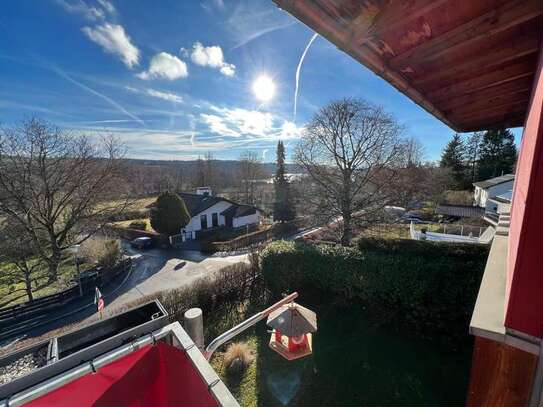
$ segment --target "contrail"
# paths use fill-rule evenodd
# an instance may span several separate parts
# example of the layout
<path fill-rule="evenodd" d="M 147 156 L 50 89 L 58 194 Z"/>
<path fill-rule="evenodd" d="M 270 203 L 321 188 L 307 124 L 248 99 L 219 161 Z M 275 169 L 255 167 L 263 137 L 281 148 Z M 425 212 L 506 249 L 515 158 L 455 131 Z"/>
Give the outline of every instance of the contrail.
<path fill-rule="evenodd" d="M 297 104 L 299 84 L 299 78 L 302 65 L 306 55 L 310 47 L 319 34 L 315 33 L 311 38 L 309 41 L 302 54 L 296 70 L 296 75 L 295 79 L 296 85 L 295 84 L 294 106 L 294 123 L 296 122 L 297 108 Z"/>
<path fill-rule="evenodd" d="M 52 66 L 50 69 L 57 73 L 61 77 L 84 90 L 104 100 L 112 106 L 114 107 L 143 126 L 145 127 L 145 124 L 142 119 L 133 114 L 129 112 L 123 107 L 115 101 L 91 88 L 77 81 L 71 77 L 63 71 L 57 67 Z"/>

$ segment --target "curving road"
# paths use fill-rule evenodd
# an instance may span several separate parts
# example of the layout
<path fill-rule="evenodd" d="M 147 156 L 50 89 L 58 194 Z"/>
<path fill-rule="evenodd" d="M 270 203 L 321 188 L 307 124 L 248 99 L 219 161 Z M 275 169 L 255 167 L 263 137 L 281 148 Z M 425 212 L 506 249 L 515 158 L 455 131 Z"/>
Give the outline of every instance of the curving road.
<path fill-rule="evenodd" d="M 224 256 L 216 255 L 205 255 L 200 252 L 192 251 L 153 249 L 141 251 L 129 247 L 125 247 L 126 252 L 131 255 L 142 255 L 139 259 L 135 261 L 130 274 L 120 285 L 103 293 L 106 301 L 106 309 L 110 307 L 115 308 L 135 300 L 143 296 L 147 296 L 158 292 L 177 288 L 190 284 L 198 278 L 211 275 L 225 266 L 240 262 L 245 262 L 249 260 L 246 254 L 228 255 Z"/>

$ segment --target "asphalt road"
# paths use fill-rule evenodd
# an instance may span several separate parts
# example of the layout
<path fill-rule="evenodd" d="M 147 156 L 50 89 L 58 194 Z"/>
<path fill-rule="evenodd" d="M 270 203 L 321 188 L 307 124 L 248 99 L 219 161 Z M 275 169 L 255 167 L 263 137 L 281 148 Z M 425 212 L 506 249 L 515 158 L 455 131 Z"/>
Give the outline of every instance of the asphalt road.
<path fill-rule="evenodd" d="M 141 251 L 125 245 L 124 249 L 126 253 L 136 258 L 130 271 L 99 287 L 105 301 L 104 317 L 118 308 L 139 298 L 163 291 L 174 289 L 188 285 L 199 278 L 212 275 L 225 266 L 239 262 L 248 261 L 248 256 L 244 254 L 232 255 L 205 255 L 196 251 L 186 251 L 171 249 L 153 249 Z M 82 321 L 92 321 L 98 319 L 99 315 L 94 300 L 94 292 L 88 292 L 83 297 L 75 299 L 65 306 L 56 309 L 48 313 L 45 321 L 29 324 L 28 329 L 23 336 L 9 338 L 4 341 L 0 340 L 0 347 L 8 345 L 15 340 L 39 336 L 51 330 Z"/>
<path fill-rule="evenodd" d="M 116 287 L 111 287 L 112 294 L 104 293 L 107 308 L 115 308 L 135 300 L 143 296 L 147 296 L 158 292 L 178 288 L 190 284 L 198 278 L 211 275 L 225 266 L 239 262 L 248 261 L 246 254 L 222 256 L 216 255 L 209 256 L 196 251 L 184 251 L 172 249 L 165 250 L 161 249 L 153 249 L 141 251 L 130 248 L 125 248 L 129 255 L 142 254 L 141 258 L 135 261 L 130 274 L 127 279 Z"/>

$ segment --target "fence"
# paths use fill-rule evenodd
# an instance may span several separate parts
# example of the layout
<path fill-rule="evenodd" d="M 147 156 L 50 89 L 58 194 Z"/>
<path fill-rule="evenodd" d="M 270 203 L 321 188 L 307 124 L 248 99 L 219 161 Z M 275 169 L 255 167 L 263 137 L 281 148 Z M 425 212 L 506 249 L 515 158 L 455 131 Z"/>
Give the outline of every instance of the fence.
<path fill-rule="evenodd" d="M 35 299 L 35 300 L 0 309 L 0 332 L 8 329 L 12 330 L 20 328 L 24 328 L 27 321 L 34 320 L 42 320 L 46 322 L 47 318 L 46 314 L 59 307 L 65 305 L 79 296 L 79 287 L 76 285 L 60 292 Z M 109 278 L 113 278 L 117 276 L 121 273 L 129 269 L 132 263 L 130 258 L 123 261 L 113 268 L 109 269 L 96 268 L 88 271 L 82 276 L 81 282 L 84 293 L 95 289 L 94 287 L 101 284 L 105 274 Z"/>
<path fill-rule="evenodd" d="M 215 252 L 222 252 L 233 251 L 241 249 L 276 238 L 279 238 L 295 232 L 300 228 L 301 223 L 300 219 L 288 222 L 275 224 L 268 228 L 243 235 L 228 241 L 210 242 L 205 242 L 202 246 L 203 251 L 212 253 Z"/>

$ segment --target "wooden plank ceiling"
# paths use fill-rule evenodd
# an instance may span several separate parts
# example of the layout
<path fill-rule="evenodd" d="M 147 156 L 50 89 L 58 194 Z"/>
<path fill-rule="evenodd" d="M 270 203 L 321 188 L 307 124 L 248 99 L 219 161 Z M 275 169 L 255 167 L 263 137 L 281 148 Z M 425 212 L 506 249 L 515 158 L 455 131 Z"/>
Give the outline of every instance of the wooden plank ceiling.
<path fill-rule="evenodd" d="M 523 125 L 528 104 L 543 31 L 543 0 L 508 1 L 504 0 L 273 0 L 277 5 L 287 11 L 393 85 L 425 109 L 457 131 L 476 131 L 498 126 L 515 127 Z"/>

